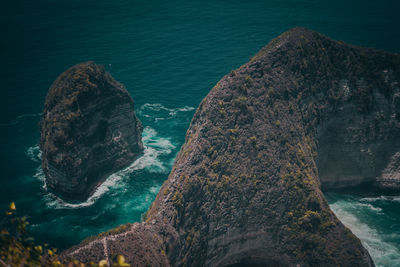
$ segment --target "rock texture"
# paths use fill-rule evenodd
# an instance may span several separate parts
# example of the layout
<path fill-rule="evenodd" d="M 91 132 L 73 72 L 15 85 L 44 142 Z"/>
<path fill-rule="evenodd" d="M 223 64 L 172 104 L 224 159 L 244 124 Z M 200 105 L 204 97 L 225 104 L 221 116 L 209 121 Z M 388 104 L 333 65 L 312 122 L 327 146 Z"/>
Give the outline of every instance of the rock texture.
<path fill-rule="evenodd" d="M 58 77 L 51 87 L 46 98 L 42 121 L 40 125 L 41 129 L 40 147 L 42 151 L 42 165 L 46 178 L 46 185 L 62 196 L 73 199 L 85 199 L 91 194 L 98 184 L 102 182 L 109 174 L 128 165 L 140 154 L 143 148 L 141 137 L 142 127 L 141 123 L 134 113 L 134 103 L 126 89 L 106 72 L 102 66 L 97 65 L 92 61 L 74 66 L 63 73 Z"/>
<path fill-rule="evenodd" d="M 354 46 L 332 40 L 316 32 L 301 28 L 294 28 L 273 40 L 248 63 L 224 77 L 201 103 L 193 118 L 184 143 L 169 176 L 146 215 L 144 222 L 135 224 L 125 231 L 126 238 L 119 240 L 117 233 L 99 237 L 67 250 L 63 255 L 88 260 L 110 257 L 110 252 L 124 254 L 130 262 L 140 266 L 265 266 L 374 266 L 371 258 L 358 240 L 336 217 L 329 208 L 321 189 L 358 185 L 367 181 L 394 188 L 398 185 L 400 126 L 399 92 L 400 68 L 400 55 Z M 153 236 L 153 242 L 143 243 L 144 235 Z"/>

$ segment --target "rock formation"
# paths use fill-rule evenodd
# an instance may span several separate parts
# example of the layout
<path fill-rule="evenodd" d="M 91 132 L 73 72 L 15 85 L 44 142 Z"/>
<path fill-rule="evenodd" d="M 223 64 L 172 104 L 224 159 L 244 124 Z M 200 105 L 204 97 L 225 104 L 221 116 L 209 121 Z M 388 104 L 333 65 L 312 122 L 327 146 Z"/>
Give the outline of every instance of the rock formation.
<path fill-rule="evenodd" d="M 354 186 L 366 182 L 396 190 L 399 185 L 400 117 L 400 56 L 372 49 L 357 47 L 332 40 L 316 32 L 301 28 L 294 28 L 273 40 L 248 63 L 222 78 L 198 107 L 190 126 L 184 143 L 169 176 L 146 215 L 144 222 L 127 226 L 121 233 L 108 233 L 65 251 L 64 256 L 87 261 L 110 257 L 121 253 L 136 266 L 295 266 L 374 266 L 370 256 L 359 240 L 336 217 L 329 208 L 321 189 Z"/>
<path fill-rule="evenodd" d="M 124 86 L 111 77 L 102 66 L 97 65 L 93 62 L 87 62 L 72 67 L 60 75 L 52 85 L 47 95 L 42 120 L 40 124 L 41 132 L 40 147 L 42 151 L 42 165 L 46 178 L 46 185 L 62 196 L 73 199 L 85 199 L 91 194 L 98 184 L 113 172 L 126 166 L 134 160 L 143 149 L 141 138 L 142 127 L 141 123 L 134 113 L 134 103 Z"/>

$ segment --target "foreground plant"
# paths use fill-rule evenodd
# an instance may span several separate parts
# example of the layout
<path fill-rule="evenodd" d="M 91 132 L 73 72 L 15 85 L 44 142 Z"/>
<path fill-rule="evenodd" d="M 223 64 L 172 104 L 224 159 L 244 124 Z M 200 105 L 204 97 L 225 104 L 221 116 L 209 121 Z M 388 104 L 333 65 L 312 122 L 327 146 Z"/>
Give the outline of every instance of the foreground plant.
<path fill-rule="evenodd" d="M 15 203 L 12 202 L 5 213 L 7 216 L 0 221 L 1 234 L 0 235 L 0 265 L 5 267 L 12 266 L 33 266 L 74 267 L 82 267 L 89 266 L 94 267 L 117 266 L 130 266 L 125 260 L 124 256 L 119 255 L 115 258 L 116 262 L 110 262 L 105 259 L 97 263 L 91 262 L 88 265 L 72 259 L 67 262 L 62 262 L 57 253 L 57 248 L 51 248 L 46 244 L 43 245 L 35 244 L 27 229 L 29 223 L 26 217 L 18 217 Z"/>

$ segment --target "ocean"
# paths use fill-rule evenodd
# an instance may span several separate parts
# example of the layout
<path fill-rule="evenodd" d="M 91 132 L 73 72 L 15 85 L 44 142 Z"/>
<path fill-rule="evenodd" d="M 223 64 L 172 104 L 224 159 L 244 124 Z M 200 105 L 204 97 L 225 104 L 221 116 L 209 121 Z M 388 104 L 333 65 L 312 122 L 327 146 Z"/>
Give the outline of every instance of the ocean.
<path fill-rule="evenodd" d="M 400 53 L 400 2 L 393 0 L 353 0 L 341 1 L 293 0 L 245 1 L 233 0 L 193 1 L 73 0 L 43 0 L 33 1 L 21 0 L 17 1 L 2 1 L 0 12 L 1 54 L 0 78 L 0 207 L 3 211 L 11 201 L 15 201 L 19 214 L 28 216 L 31 231 L 37 241 L 62 249 L 78 243 L 88 237 L 124 223 L 139 221 L 154 199 L 163 182 L 167 179 L 175 158 L 185 138 L 186 131 L 197 106 L 215 84 L 226 74 L 245 63 L 274 37 L 295 26 L 307 27 L 339 40 L 353 44 Z M 125 169 L 111 175 L 88 200 L 82 203 L 68 203 L 47 191 L 40 165 L 41 155 L 38 144 L 40 134 L 38 126 L 47 92 L 55 78 L 72 65 L 90 60 L 104 65 L 114 78 L 124 84 L 134 100 L 136 112 L 144 126 L 143 139 L 145 147 L 144 154 Z M 400 196 L 364 197 L 335 192 L 326 195 L 332 209 L 337 215 L 362 241 L 378 266 L 400 266 Z"/>

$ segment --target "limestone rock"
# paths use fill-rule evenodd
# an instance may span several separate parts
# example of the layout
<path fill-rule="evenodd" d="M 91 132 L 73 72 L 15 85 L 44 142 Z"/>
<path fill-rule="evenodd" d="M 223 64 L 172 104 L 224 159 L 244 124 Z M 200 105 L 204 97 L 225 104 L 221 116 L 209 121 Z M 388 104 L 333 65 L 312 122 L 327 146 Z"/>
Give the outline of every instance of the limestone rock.
<path fill-rule="evenodd" d="M 46 98 L 42 121 L 40 122 L 41 132 L 40 147 L 42 151 L 42 165 L 46 178 L 47 186 L 63 197 L 74 199 L 86 199 L 104 179 L 113 172 L 126 166 L 130 163 L 141 153 L 143 146 L 141 139 L 142 125 L 134 112 L 134 103 L 124 86 L 111 77 L 102 66 L 97 65 L 93 62 L 86 62 L 74 66 L 63 73 L 58 77 L 51 87 Z"/>
<path fill-rule="evenodd" d="M 400 112 L 399 107 L 400 55 L 354 46 L 332 40 L 316 32 L 301 28 L 294 28 L 273 40 L 248 63 L 222 78 L 200 104 L 187 131 L 187 136 L 170 174 L 145 217 L 145 221 L 126 232 L 139 244 L 144 233 L 135 231 L 140 227 L 155 240 L 148 244 L 151 248 L 142 248 L 142 254 L 148 256 L 147 251 L 159 251 L 157 258 L 169 261 L 155 266 L 374 266 L 368 253 L 359 240 L 337 218 L 330 209 L 320 187 L 333 188 L 355 186 L 367 181 L 373 184 L 380 175 L 390 173 L 390 179 L 397 179 L 400 145 Z M 90 251 L 99 258 L 108 256 L 103 253 L 108 249 L 109 240 L 113 240 L 113 249 L 118 236 L 100 237 L 84 245 L 79 245 L 65 252 L 64 256 L 75 256 L 89 261 L 93 258 L 79 249 L 95 244 L 101 244 Z M 131 254 L 121 239 L 119 250 L 114 248 L 113 253 L 122 253 L 133 263 L 142 262 L 142 255 L 135 248 Z"/>

